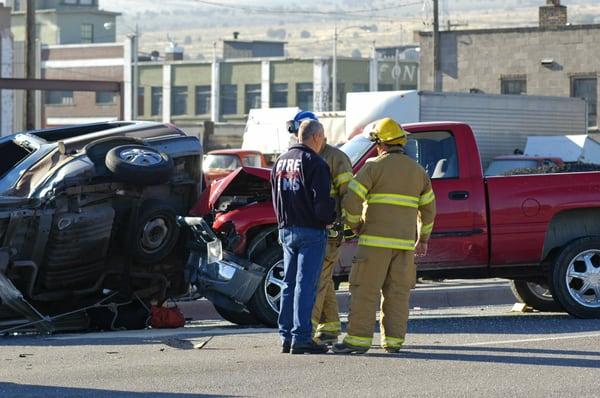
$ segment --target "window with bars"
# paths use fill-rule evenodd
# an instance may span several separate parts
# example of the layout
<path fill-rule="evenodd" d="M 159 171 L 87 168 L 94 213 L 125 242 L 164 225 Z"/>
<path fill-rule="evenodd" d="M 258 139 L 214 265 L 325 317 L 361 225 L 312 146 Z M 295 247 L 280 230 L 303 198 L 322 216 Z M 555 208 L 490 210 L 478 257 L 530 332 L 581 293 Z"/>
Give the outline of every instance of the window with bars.
<path fill-rule="evenodd" d="M 151 115 L 153 116 L 157 116 L 162 114 L 162 102 L 163 98 L 162 87 L 151 87 Z"/>
<path fill-rule="evenodd" d="M 206 115 L 211 113 L 211 85 L 200 85 L 195 87 L 195 97 L 196 101 L 195 108 L 195 115 Z"/>
<path fill-rule="evenodd" d="M 172 115 L 176 116 L 183 115 L 187 115 L 187 110 L 188 90 L 187 86 L 173 86 L 172 89 L 172 100 L 171 104 L 172 108 Z"/>
<path fill-rule="evenodd" d="M 237 114 L 237 85 L 229 84 L 221 85 L 221 99 L 220 97 L 221 113 L 222 115 L 226 115 Z"/>
<path fill-rule="evenodd" d="M 275 108 L 280 107 L 288 107 L 288 83 L 276 83 L 271 85 L 270 102 L 270 106 Z"/>
<path fill-rule="evenodd" d="M 525 95 L 527 92 L 527 82 L 525 78 L 501 78 L 501 94 L 514 95 Z"/>
<path fill-rule="evenodd" d="M 81 24 L 81 43 L 93 43 L 94 38 L 93 35 L 94 27 L 93 25 L 88 23 L 83 23 L 85 24 Z"/>
<path fill-rule="evenodd" d="M 313 90 L 313 83 L 298 83 L 296 87 L 296 101 L 297 105 L 300 109 L 307 110 L 313 110 L 313 97 L 314 99 Z"/>
<path fill-rule="evenodd" d="M 256 109 L 261 107 L 261 84 L 246 84 L 245 87 L 245 113 L 248 114 L 250 109 Z"/>

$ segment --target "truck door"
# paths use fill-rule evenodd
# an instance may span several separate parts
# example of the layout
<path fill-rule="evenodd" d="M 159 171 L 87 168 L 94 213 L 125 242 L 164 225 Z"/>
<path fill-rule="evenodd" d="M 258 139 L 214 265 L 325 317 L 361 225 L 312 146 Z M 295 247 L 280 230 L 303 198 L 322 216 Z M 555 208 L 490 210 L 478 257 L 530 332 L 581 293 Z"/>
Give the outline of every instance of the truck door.
<path fill-rule="evenodd" d="M 447 268 L 487 267 L 488 255 L 485 197 L 481 174 L 481 168 L 476 146 L 470 151 L 459 141 L 469 138 L 473 140 L 472 134 L 455 134 L 451 131 L 438 130 L 434 131 L 428 130 L 411 133 L 406 149 L 407 154 L 417 161 L 427 172 L 431 179 L 436 199 L 437 210 L 433 233 L 429 245 L 429 252 L 425 258 L 417 259 L 419 270 L 430 270 Z M 473 171 L 473 161 L 479 167 Z"/>

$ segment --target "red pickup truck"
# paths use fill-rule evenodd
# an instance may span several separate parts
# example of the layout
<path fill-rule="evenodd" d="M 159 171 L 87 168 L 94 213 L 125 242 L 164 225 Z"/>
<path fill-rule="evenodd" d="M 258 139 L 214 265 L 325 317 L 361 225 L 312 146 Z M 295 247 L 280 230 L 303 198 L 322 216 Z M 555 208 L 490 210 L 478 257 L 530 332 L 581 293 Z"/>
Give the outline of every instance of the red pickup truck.
<path fill-rule="evenodd" d="M 439 278 L 470 278 L 501 277 L 513 280 L 513 287 L 526 303 L 540 310 L 565 310 L 578 318 L 600 317 L 600 172 L 484 177 L 476 142 L 471 128 L 462 122 L 411 123 L 404 126 L 410 134 L 406 152 L 423 166 L 431 178 L 437 202 L 437 214 L 428 255 L 418 261 L 419 276 Z M 204 217 L 212 226 L 224 248 L 223 260 L 200 266 L 198 286 L 225 318 L 237 323 L 252 323 L 258 321 L 272 326 L 276 323 L 283 273 L 282 252 L 277 240 L 277 231 L 270 193 L 269 169 L 242 168 L 212 185 L 192 211 L 192 215 Z M 355 173 L 367 159 L 376 155 L 374 144 L 359 134 L 340 148 L 351 158 Z M 336 276 L 340 277 L 348 273 L 357 241 L 346 241 Z"/>

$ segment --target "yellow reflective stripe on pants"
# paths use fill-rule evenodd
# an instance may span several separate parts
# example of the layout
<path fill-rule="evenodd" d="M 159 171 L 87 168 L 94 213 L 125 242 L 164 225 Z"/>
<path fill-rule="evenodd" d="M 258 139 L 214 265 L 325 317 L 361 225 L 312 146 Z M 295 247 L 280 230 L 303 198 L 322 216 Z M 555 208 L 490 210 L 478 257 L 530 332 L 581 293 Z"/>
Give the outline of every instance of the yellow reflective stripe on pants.
<path fill-rule="evenodd" d="M 403 206 L 407 207 L 418 208 L 419 204 L 419 198 L 413 196 L 394 194 L 370 194 L 367 198 L 367 204 L 385 204 Z"/>
<path fill-rule="evenodd" d="M 398 338 L 386 336 L 382 338 L 382 346 L 385 348 L 401 348 L 405 340 L 402 338 Z"/>
<path fill-rule="evenodd" d="M 426 224 L 421 227 L 421 235 L 428 235 L 432 232 L 434 223 L 429 223 L 431 224 Z"/>
<path fill-rule="evenodd" d="M 343 184 L 349 182 L 353 177 L 352 173 L 348 172 L 345 172 L 340 174 L 333 179 L 334 185 L 334 186 L 338 187 Z"/>
<path fill-rule="evenodd" d="M 419 202 L 419 206 L 423 206 L 428 204 L 434 201 L 435 197 L 433 190 L 431 190 L 420 196 Z"/>
<path fill-rule="evenodd" d="M 409 240 L 369 235 L 364 234 L 360 235 L 358 244 L 363 246 L 367 246 L 385 248 L 395 249 L 402 250 L 414 250 L 415 246 L 415 240 Z"/>
<path fill-rule="evenodd" d="M 357 347 L 364 347 L 371 348 L 372 338 L 368 337 L 363 337 L 347 335 L 344 339 L 343 342 L 349 345 Z"/>
<path fill-rule="evenodd" d="M 366 196 L 367 196 L 368 192 L 367 188 L 354 179 L 353 179 L 349 182 L 348 187 L 349 189 L 362 199 L 365 200 Z"/>
<path fill-rule="evenodd" d="M 341 322 L 327 322 L 325 323 L 321 323 L 317 325 L 316 331 L 319 332 L 336 333 L 340 333 L 341 331 Z"/>
<path fill-rule="evenodd" d="M 342 218 L 343 218 L 348 222 L 354 224 L 359 223 L 360 221 L 361 215 L 355 215 L 348 212 L 344 209 L 342 209 Z"/>

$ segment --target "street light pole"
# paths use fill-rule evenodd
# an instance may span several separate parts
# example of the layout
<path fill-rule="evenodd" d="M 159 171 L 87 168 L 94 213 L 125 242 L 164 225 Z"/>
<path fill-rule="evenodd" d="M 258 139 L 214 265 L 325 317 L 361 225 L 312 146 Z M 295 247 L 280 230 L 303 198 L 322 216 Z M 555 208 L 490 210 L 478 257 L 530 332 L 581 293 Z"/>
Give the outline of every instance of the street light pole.
<path fill-rule="evenodd" d="M 133 80 L 132 84 L 133 88 L 132 99 L 132 119 L 138 119 L 138 101 L 139 79 L 139 70 L 138 66 L 139 54 L 139 27 L 136 22 L 135 29 L 133 39 L 133 59 L 134 63 L 133 68 Z"/>
<path fill-rule="evenodd" d="M 337 24 L 334 24 L 334 36 L 333 45 L 332 76 L 332 111 L 336 112 L 337 108 L 337 43 L 338 37 Z"/>

